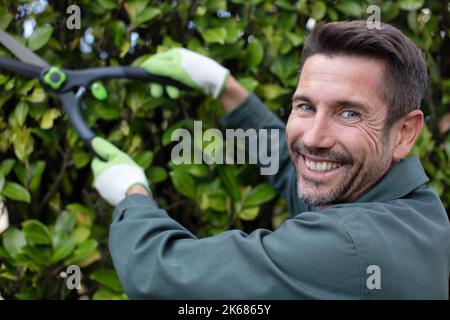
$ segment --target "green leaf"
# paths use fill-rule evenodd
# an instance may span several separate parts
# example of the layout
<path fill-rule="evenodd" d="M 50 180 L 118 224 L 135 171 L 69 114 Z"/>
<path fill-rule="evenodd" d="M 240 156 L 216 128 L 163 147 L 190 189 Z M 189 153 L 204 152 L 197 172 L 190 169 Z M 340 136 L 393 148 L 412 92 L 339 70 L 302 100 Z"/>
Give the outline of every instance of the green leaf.
<path fill-rule="evenodd" d="M 253 188 L 244 201 L 244 207 L 251 207 L 260 205 L 269 201 L 273 199 L 277 194 L 274 188 L 268 183 L 263 183 Z"/>
<path fill-rule="evenodd" d="M 13 227 L 9 227 L 3 234 L 3 245 L 8 254 L 13 257 L 17 256 L 18 254 L 22 252 L 22 249 L 27 243 L 25 236 L 23 232 Z"/>
<path fill-rule="evenodd" d="M 15 153 L 18 159 L 24 163 L 28 162 L 29 155 L 31 154 L 34 148 L 34 140 L 31 134 L 31 128 L 21 128 L 15 127 L 12 131 L 12 139 Z"/>
<path fill-rule="evenodd" d="M 257 80 L 251 77 L 241 77 L 243 78 L 239 78 L 238 81 L 247 91 L 254 92 L 254 91 L 258 85 L 259 84 Z"/>
<path fill-rule="evenodd" d="M 210 0 L 206 1 L 206 4 L 208 11 L 216 13 L 214 12 L 216 12 L 220 10 L 226 10 L 227 5 L 226 4 L 226 0 Z"/>
<path fill-rule="evenodd" d="M 20 300 L 39 300 L 44 298 L 42 298 L 43 294 L 43 288 L 38 288 L 26 287 L 22 287 L 19 292 L 15 294 L 15 297 Z"/>
<path fill-rule="evenodd" d="M 92 210 L 89 208 L 81 204 L 77 203 L 73 203 L 66 206 L 67 210 L 74 213 L 76 217 L 78 225 L 83 225 L 89 227 L 91 227 L 93 223 L 94 214 Z"/>
<path fill-rule="evenodd" d="M 244 44 L 244 41 L 241 39 L 235 43 L 227 45 L 226 46 L 222 44 L 216 43 L 212 43 L 210 46 L 211 57 L 218 62 L 221 62 L 228 59 L 235 58 L 239 58 L 242 53 Z"/>
<path fill-rule="evenodd" d="M 3 195 L 12 200 L 30 203 L 31 199 L 30 193 L 29 193 L 27 189 L 17 183 L 8 181 L 6 181 L 2 193 Z"/>
<path fill-rule="evenodd" d="M 51 129 L 53 126 L 55 118 L 56 119 L 61 115 L 61 111 L 60 110 L 55 108 L 50 108 L 52 109 L 47 109 L 44 113 L 41 119 L 40 127 L 43 129 Z"/>
<path fill-rule="evenodd" d="M 40 186 L 42 175 L 44 171 L 46 166 L 46 162 L 44 161 L 39 161 L 32 165 L 32 177 L 29 183 L 29 188 L 31 192 L 33 192 L 37 191 Z"/>
<path fill-rule="evenodd" d="M 345 15 L 353 17 L 360 17 L 363 13 L 364 11 L 362 7 L 358 2 L 354 1 L 344 1 L 337 4 L 336 7 L 339 11 Z"/>
<path fill-rule="evenodd" d="M 16 175 L 19 180 L 20 184 L 24 186 L 27 184 L 28 171 L 25 166 L 21 163 L 19 163 L 14 167 L 14 171 Z"/>
<path fill-rule="evenodd" d="M 92 298 L 94 300 L 127 300 L 127 296 L 123 293 L 120 293 L 120 294 L 107 288 L 101 288 L 95 292 Z"/>
<path fill-rule="evenodd" d="M 78 169 L 80 169 L 84 167 L 89 163 L 91 159 L 91 155 L 88 153 L 82 150 L 76 150 L 73 154 L 74 161 L 75 163 L 75 167 Z"/>
<path fill-rule="evenodd" d="M 111 10 L 116 8 L 118 4 L 116 1 L 108 0 L 96 0 L 102 8 L 106 9 L 107 10 Z"/>
<path fill-rule="evenodd" d="M 241 36 L 242 32 L 242 31 L 239 27 L 235 25 L 230 25 L 232 26 L 227 26 L 226 30 L 227 32 L 226 39 L 225 37 L 225 42 L 228 43 L 232 44 L 237 42 Z"/>
<path fill-rule="evenodd" d="M 2 85 L 9 79 L 7 75 L 1 74 L 0 75 L 0 85 Z"/>
<path fill-rule="evenodd" d="M 322 1 L 314 1 L 311 6 L 310 11 L 311 9 L 311 16 L 316 20 L 320 20 L 325 16 L 327 9 L 326 4 Z"/>
<path fill-rule="evenodd" d="M 135 113 L 145 105 L 151 98 L 150 96 L 142 86 L 133 86 L 128 90 L 126 98 L 126 102 L 130 109 Z"/>
<path fill-rule="evenodd" d="M 111 103 L 107 100 L 103 102 L 98 101 L 92 102 L 91 101 L 92 105 L 90 111 L 91 111 L 91 115 L 98 117 L 99 119 L 111 121 L 112 120 L 117 120 L 122 117 L 121 116 L 121 112 L 119 108 L 118 108 L 120 103 L 118 101 L 113 103 Z"/>
<path fill-rule="evenodd" d="M 215 43 L 224 44 L 227 34 L 227 30 L 223 27 L 217 27 L 215 28 L 209 29 L 201 33 L 202 36 L 204 40 L 208 43 Z"/>
<path fill-rule="evenodd" d="M 98 269 L 91 273 L 90 278 L 90 279 L 95 281 L 114 291 L 119 292 L 123 292 L 123 288 L 117 275 L 114 269 Z"/>
<path fill-rule="evenodd" d="M 57 218 L 54 226 L 55 230 L 55 234 L 64 234 L 68 235 L 74 228 L 76 224 L 77 220 L 76 219 L 76 214 L 73 212 L 65 210 L 59 214 Z"/>
<path fill-rule="evenodd" d="M 158 166 L 152 166 L 147 172 L 147 176 L 150 181 L 154 183 L 158 183 L 163 181 L 166 180 L 168 175 L 166 170 L 165 169 L 165 168 Z"/>
<path fill-rule="evenodd" d="M 169 167 L 175 170 L 182 170 L 187 172 L 193 176 L 198 177 L 204 177 L 208 175 L 209 171 L 208 172 L 208 167 L 204 164 L 190 164 L 186 163 L 176 164 L 171 161 L 169 163 Z"/>
<path fill-rule="evenodd" d="M 381 12 L 381 17 L 382 15 L 384 21 L 390 21 L 397 17 L 400 11 L 398 4 L 391 1 L 384 1 L 380 4 Z"/>
<path fill-rule="evenodd" d="M 199 163 L 201 164 L 181 164 L 180 167 L 185 168 L 192 176 L 199 177 L 206 177 L 208 174 L 209 173 L 208 168 L 205 164 Z"/>
<path fill-rule="evenodd" d="M 125 6 L 125 8 L 129 16 L 130 20 L 136 20 L 138 14 L 139 14 L 145 9 L 148 4 L 149 0 L 129 0 L 131 1 L 127 1 L 127 6 Z"/>
<path fill-rule="evenodd" d="M 305 38 L 305 34 L 302 32 L 294 33 L 292 32 L 288 32 L 285 34 L 287 39 L 291 42 L 294 47 L 298 46 L 304 42 Z"/>
<path fill-rule="evenodd" d="M 47 262 L 47 260 L 43 250 L 41 250 L 35 247 L 30 245 L 27 245 L 22 248 L 22 252 L 31 259 L 40 267 L 45 266 Z"/>
<path fill-rule="evenodd" d="M 72 253 L 75 248 L 77 244 L 72 238 L 68 237 L 64 237 L 53 249 L 53 253 L 51 258 L 51 262 L 52 264 L 57 262 L 67 257 Z"/>
<path fill-rule="evenodd" d="M 3 174 L 3 173 L 0 172 L 0 194 L 1 194 L 5 184 L 5 178 Z"/>
<path fill-rule="evenodd" d="M 288 84 L 290 78 L 295 77 L 297 73 L 298 67 L 298 60 L 296 56 L 291 54 L 292 55 L 278 57 L 271 66 L 270 71 L 286 84 Z"/>
<path fill-rule="evenodd" d="M 256 38 L 248 45 L 248 58 L 247 60 L 251 68 L 255 68 L 260 65 L 263 60 L 264 56 L 264 49 L 262 44 L 261 41 Z"/>
<path fill-rule="evenodd" d="M 97 261 L 101 259 L 103 257 L 98 249 L 96 249 L 89 255 L 84 259 L 76 263 L 81 267 L 84 268 Z"/>
<path fill-rule="evenodd" d="M 150 166 L 152 162 L 154 157 L 154 153 L 150 151 L 141 151 L 143 152 L 139 152 L 133 159 L 139 166 L 145 169 L 146 169 Z"/>
<path fill-rule="evenodd" d="M 33 33 L 28 40 L 28 48 L 33 51 L 39 50 L 41 48 L 48 42 L 51 37 L 54 28 L 48 25 L 46 25 L 35 29 Z"/>
<path fill-rule="evenodd" d="M 127 2 L 127 6 L 124 8 L 127 12 L 130 19 L 131 23 L 133 29 L 137 27 L 143 23 L 152 19 L 162 13 L 162 12 L 159 8 L 155 7 L 148 6 L 148 0 L 132 0 Z"/>
<path fill-rule="evenodd" d="M 14 17 L 15 16 L 11 13 L 7 12 L 1 12 L 1 16 L 2 18 L 0 20 L 0 29 L 5 30 L 6 30 L 9 25 L 13 19 Z"/>
<path fill-rule="evenodd" d="M 23 230 L 27 239 L 28 240 L 35 244 L 43 244 L 43 245 L 52 243 L 52 237 L 50 232 L 46 226 L 40 222 L 36 220 L 28 220 L 24 222 L 23 221 L 22 227 L 23 225 Z"/>
<path fill-rule="evenodd" d="M 86 241 L 78 245 L 78 246 L 75 250 L 72 255 L 69 259 L 70 263 L 77 264 L 81 262 L 87 258 L 92 254 L 94 253 L 98 245 L 97 241 L 93 239 L 90 239 Z"/>
<path fill-rule="evenodd" d="M 18 276 L 11 272 L 5 271 L 7 272 L 4 272 L 0 273 L 0 277 L 6 279 L 16 282 L 19 280 Z"/>
<path fill-rule="evenodd" d="M 263 97 L 268 100 L 272 100 L 277 98 L 280 96 L 289 92 L 289 90 L 285 88 L 280 87 L 278 84 L 266 84 L 264 85 L 260 85 L 258 88 L 257 92 L 260 92 Z"/>
<path fill-rule="evenodd" d="M 126 26 L 124 22 L 120 20 L 115 20 L 111 22 L 110 22 L 108 26 L 108 30 L 107 35 L 111 38 L 112 38 L 114 43 L 117 48 L 120 48 L 123 44 L 126 39 L 126 35 L 127 31 Z"/>
<path fill-rule="evenodd" d="M 225 165 L 217 167 L 217 168 L 221 181 L 225 188 L 227 192 L 233 200 L 237 201 L 241 199 L 240 188 L 237 181 L 237 175 L 236 168 L 233 166 L 228 166 Z"/>
<path fill-rule="evenodd" d="M 151 20 L 161 14 L 162 12 L 159 8 L 153 7 L 149 7 L 145 9 L 144 10 L 139 16 L 138 14 L 137 24 L 134 24 L 134 28 L 135 27 L 143 23 Z"/>
<path fill-rule="evenodd" d="M 45 91 L 40 87 L 35 87 L 31 95 L 26 98 L 27 101 L 34 103 L 40 103 L 44 101 L 45 101 L 46 95 Z"/>
<path fill-rule="evenodd" d="M 71 235 L 71 238 L 78 244 L 79 244 L 87 240 L 91 234 L 91 229 L 85 226 L 77 226 L 73 231 Z"/>
<path fill-rule="evenodd" d="M 193 126 L 193 120 L 191 119 L 184 119 L 177 122 L 166 129 L 163 134 L 162 139 L 162 145 L 165 146 L 169 145 L 172 141 L 171 137 L 174 131 L 180 128 L 192 128 Z"/>
<path fill-rule="evenodd" d="M 209 208 L 210 208 L 214 210 L 223 212 L 227 211 L 228 207 L 227 206 L 227 200 L 225 192 L 224 192 L 222 188 L 221 190 L 215 191 L 206 190 L 201 194 L 200 205 L 203 211 Z"/>
<path fill-rule="evenodd" d="M 1 173 L 5 176 L 7 176 L 11 170 L 14 166 L 16 162 L 16 160 L 14 159 L 5 159 L 0 166 L 0 173 Z"/>
<path fill-rule="evenodd" d="M 23 85 L 19 88 L 18 89 L 18 93 L 21 95 L 25 95 L 33 88 L 39 83 L 37 79 L 33 79 L 29 81 L 28 81 Z"/>
<path fill-rule="evenodd" d="M 170 172 L 170 176 L 173 184 L 176 190 L 181 194 L 187 197 L 191 198 L 195 198 L 196 189 L 196 185 L 194 179 L 186 172 L 183 170 L 177 169 L 175 170 Z"/>
<path fill-rule="evenodd" d="M 259 207 L 250 207 L 237 212 L 237 216 L 242 220 L 249 221 L 255 220 L 259 213 Z"/>
<path fill-rule="evenodd" d="M 3 92 L 5 91 L 3 90 L 2 89 L 3 93 L 4 94 L 0 95 L 0 108 L 15 94 L 11 91 L 7 92 Z"/>
<path fill-rule="evenodd" d="M 16 106 L 16 107 L 14 111 L 14 115 L 18 126 L 22 127 L 24 125 L 26 118 L 28 114 L 29 108 L 28 104 L 22 101 Z"/>
<path fill-rule="evenodd" d="M 407 17 L 408 27 L 409 25 L 410 29 L 416 33 L 417 33 L 418 29 L 418 22 L 417 11 L 413 10 L 409 12 L 408 11 Z"/>
<path fill-rule="evenodd" d="M 294 10 L 295 8 L 292 3 L 291 3 L 287 0 L 275 0 L 276 5 L 277 5 L 282 8 L 288 10 Z"/>
<path fill-rule="evenodd" d="M 420 9 L 424 4 L 424 0 L 399 0 L 398 4 L 400 8 L 401 9 L 407 11 L 412 11 Z"/>

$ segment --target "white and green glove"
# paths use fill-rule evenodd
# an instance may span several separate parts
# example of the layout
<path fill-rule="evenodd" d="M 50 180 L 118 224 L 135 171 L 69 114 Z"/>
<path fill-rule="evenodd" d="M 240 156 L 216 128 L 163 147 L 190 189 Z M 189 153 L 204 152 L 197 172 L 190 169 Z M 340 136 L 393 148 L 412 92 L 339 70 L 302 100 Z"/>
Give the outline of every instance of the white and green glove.
<path fill-rule="evenodd" d="M 223 90 L 230 71 L 219 64 L 210 58 L 183 48 L 176 48 L 165 52 L 157 54 L 149 58 L 140 65 L 142 67 L 153 74 L 171 78 L 187 85 L 193 88 L 202 90 L 205 94 L 212 95 L 213 98 L 217 98 Z M 156 84 L 152 84 L 151 89 L 152 96 L 158 97 L 162 95 L 163 89 L 161 85 Z M 169 86 L 165 89 L 171 98 L 177 98 L 179 95 L 179 89 Z"/>
<path fill-rule="evenodd" d="M 92 161 L 91 166 L 94 176 L 94 185 L 102 197 L 110 204 L 115 206 L 126 197 L 126 193 L 129 188 L 134 185 L 143 185 L 151 195 L 147 179 L 142 168 L 137 165 L 128 155 L 103 138 L 95 137 L 92 141 L 92 149 L 101 157 L 106 161 L 96 158 Z"/>

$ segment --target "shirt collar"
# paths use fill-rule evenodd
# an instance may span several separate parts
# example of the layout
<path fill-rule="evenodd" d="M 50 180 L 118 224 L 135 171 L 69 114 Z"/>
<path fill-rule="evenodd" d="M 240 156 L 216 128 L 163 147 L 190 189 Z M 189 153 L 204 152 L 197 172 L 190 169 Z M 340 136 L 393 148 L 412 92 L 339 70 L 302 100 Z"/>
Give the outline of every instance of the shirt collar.
<path fill-rule="evenodd" d="M 418 157 L 415 156 L 404 159 L 395 164 L 380 181 L 375 184 L 370 190 L 355 201 L 356 203 L 367 202 L 382 202 L 399 198 L 411 192 L 421 185 L 429 181 L 428 177 L 426 175 Z"/>

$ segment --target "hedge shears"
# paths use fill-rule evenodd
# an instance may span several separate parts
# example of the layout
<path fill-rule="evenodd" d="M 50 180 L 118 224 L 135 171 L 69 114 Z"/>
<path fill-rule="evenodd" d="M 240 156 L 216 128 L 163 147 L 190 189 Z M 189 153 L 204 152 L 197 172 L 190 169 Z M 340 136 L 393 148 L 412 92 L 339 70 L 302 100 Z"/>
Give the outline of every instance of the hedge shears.
<path fill-rule="evenodd" d="M 96 67 L 87 69 L 71 70 L 52 65 L 30 50 L 6 32 L 0 29 L 0 43 L 22 62 L 9 58 L 0 56 L 0 69 L 2 69 L 31 78 L 37 78 L 45 90 L 54 93 L 58 97 L 69 120 L 75 130 L 86 145 L 91 150 L 91 142 L 95 135 L 87 125 L 81 114 L 82 99 L 87 87 L 90 88 L 92 95 L 99 100 L 104 100 L 107 96 L 107 92 L 105 88 L 99 80 L 103 79 L 120 78 L 126 78 L 140 80 L 162 84 L 176 87 L 183 90 L 190 90 L 189 87 L 175 80 L 165 77 L 154 75 L 142 68 L 126 66 L 106 67 Z"/>

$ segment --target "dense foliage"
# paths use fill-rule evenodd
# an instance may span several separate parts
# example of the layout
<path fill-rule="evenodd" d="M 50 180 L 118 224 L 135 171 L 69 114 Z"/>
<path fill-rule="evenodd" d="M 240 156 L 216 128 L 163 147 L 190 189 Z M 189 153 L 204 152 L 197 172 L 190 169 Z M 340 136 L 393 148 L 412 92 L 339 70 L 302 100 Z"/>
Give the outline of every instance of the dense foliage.
<path fill-rule="evenodd" d="M 296 84 L 299 54 L 308 31 L 316 22 L 368 18 L 366 8 L 373 3 L 381 7 L 381 21 L 392 23 L 401 29 L 426 53 L 430 74 L 430 85 L 422 107 L 428 117 L 427 126 L 413 152 L 419 154 L 433 185 L 440 195 L 448 212 L 450 208 L 450 138 L 447 133 L 450 126 L 443 117 L 450 104 L 450 7 L 448 1 L 438 0 L 361 1 L 345 0 L 298 1 L 278 0 L 201 0 L 179 1 L 130 0 L 28 1 L 0 0 L 0 26 L 52 64 L 73 69 L 97 66 L 136 65 L 146 57 L 173 47 L 183 46 L 211 57 L 228 67 L 246 88 L 260 96 L 267 106 L 286 120 L 290 107 L 290 100 Z M 11 227 L 0 236 L 0 294 L 5 298 L 30 299 L 42 298 L 53 299 L 126 299 L 113 268 L 107 246 L 109 225 L 113 208 L 103 201 L 92 186 L 92 176 L 89 165 L 92 156 L 84 147 L 62 112 L 58 100 L 45 92 L 37 80 L 31 80 L 0 70 L 0 198 L 9 213 Z M 172 145 L 169 137 L 175 128 L 192 128 L 194 119 L 202 119 L 204 129 L 218 127 L 223 110 L 217 101 L 197 93 L 185 93 L 180 99 L 150 98 L 148 84 L 123 79 L 107 81 L 108 99 L 99 102 L 87 94 L 85 118 L 98 135 L 106 137 L 132 156 L 145 169 L 158 203 L 173 217 L 199 236 L 212 235 L 234 227 L 249 231 L 259 227 L 274 229 L 287 215 L 285 204 L 251 165 L 174 165 L 170 160 Z M 83 274 L 81 290 L 69 290 L 66 285 L 66 268 L 70 265 L 80 265 Z M 65 24 L 70 15 L 66 10 L 72 3 L 81 7 L 81 29 L 69 30 Z M 1 45 L 0 56 L 11 56 Z M 197 141 L 197 148 L 206 147 Z"/>

